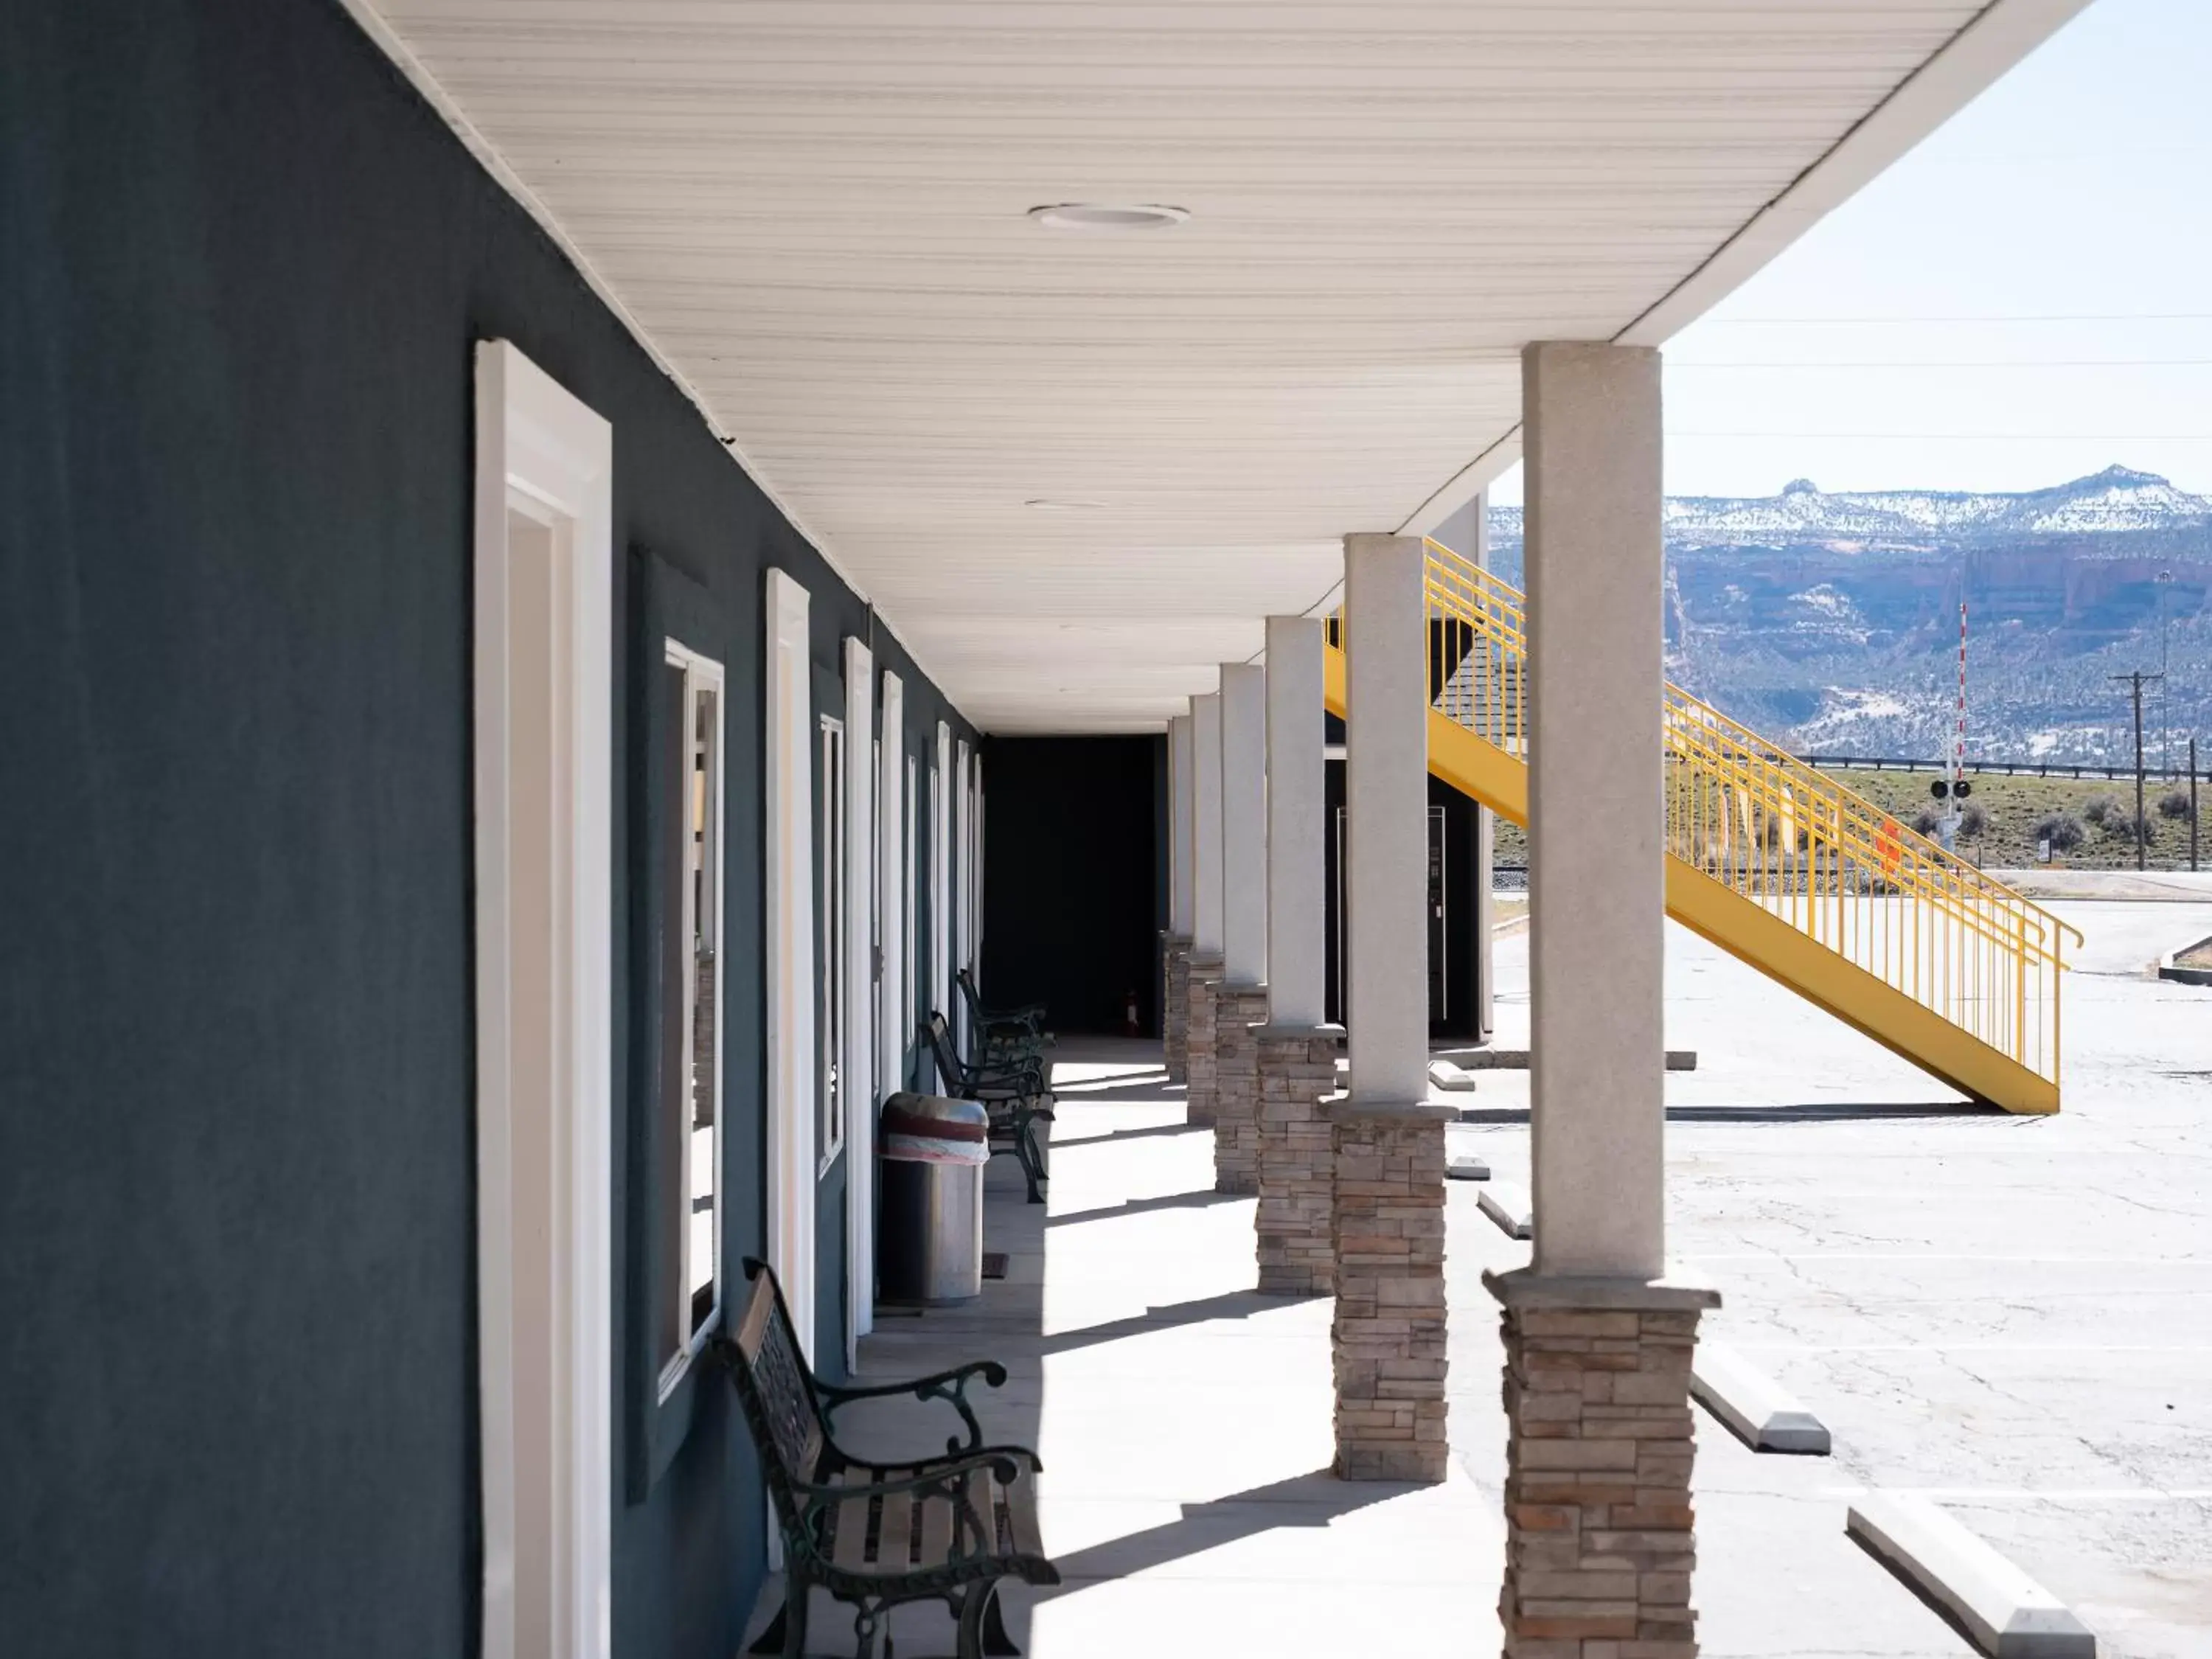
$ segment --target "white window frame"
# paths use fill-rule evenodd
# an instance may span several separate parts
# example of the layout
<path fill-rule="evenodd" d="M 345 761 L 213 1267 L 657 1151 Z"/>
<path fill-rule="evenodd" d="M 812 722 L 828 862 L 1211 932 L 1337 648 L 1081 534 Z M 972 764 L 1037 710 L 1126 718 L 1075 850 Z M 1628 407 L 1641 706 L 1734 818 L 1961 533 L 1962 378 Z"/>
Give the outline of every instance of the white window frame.
<path fill-rule="evenodd" d="M 767 575 L 765 720 L 765 884 L 769 1262 L 783 1287 L 799 1346 L 811 1363 L 815 1351 L 815 1125 L 817 1121 L 813 872 L 813 718 L 808 591 L 784 571 L 772 568 Z M 772 1549 L 779 1534 L 769 1528 Z"/>
<path fill-rule="evenodd" d="M 713 1170 L 714 1201 L 709 1261 L 714 1294 L 708 1314 L 663 1363 L 657 1398 L 665 1402 L 723 1320 L 723 1225 L 728 1196 L 724 1175 L 724 987 L 726 969 L 723 950 L 725 851 L 726 677 L 723 665 L 670 638 L 664 641 L 664 663 L 682 670 L 687 761 L 694 757 L 696 697 L 701 689 L 713 693 L 714 714 L 708 759 L 707 811 L 710 832 L 699 892 L 683 880 L 684 977 L 681 989 L 687 1034 L 694 1030 L 698 995 L 696 953 L 688 941 L 703 937 L 718 968 L 714 978 L 714 1122 L 706 1154 Z M 691 1206 L 696 1196 L 697 1134 L 689 1120 L 692 1091 L 685 1089 L 684 1120 L 678 1126 L 682 1146 L 678 1281 L 674 1288 L 681 1329 L 690 1326 L 695 1237 Z M 688 836 L 692 802 L 688 768 L 683 793 Z M 692 1052 L 687 1036 L 684 1055 Z"/>
<path fill-rule="evenodd" d="M 843 1152 L 853 1115 L 850 1029 L 852 992 L 845 941 L 851 914 L 846 854 L 852 818 L 846 769 L 847 728 L 842 717 L 823 714 L 817 722 L 823 811 L 818 826 L 824 894 L 830 900 L 817 931 L 825 982 L 820 988 L 820 1006 L 834 1010 L 834 1023 L 818 1033 L 817 1180 L 826 1174 Z"/>
<path fill-rule="evenodd" d="M 504 341 L 477 347 L 473 661 L 479 1448 L 483 1537 L 482 1646 L 483 1659 L 603 1659 L 611 1649 L 611 1407 L 612 547 L 611 427 Z"/>

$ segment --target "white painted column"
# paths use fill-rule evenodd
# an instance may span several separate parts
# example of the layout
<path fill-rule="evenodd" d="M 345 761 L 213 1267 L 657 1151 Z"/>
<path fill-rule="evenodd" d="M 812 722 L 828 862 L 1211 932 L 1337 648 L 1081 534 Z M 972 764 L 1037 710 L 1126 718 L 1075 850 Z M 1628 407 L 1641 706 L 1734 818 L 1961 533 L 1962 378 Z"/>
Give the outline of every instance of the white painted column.
<path fill-rule="evenodd" d="M 874 1284 L 874 1133 L 878 1098 L 873 1073 L 878 1045 L 873 976 L 874 916 L 871 896 L 874 872 L 874 678 L 872 653 L 862 640 L 848 635 L 843 640 L 845 817 L 842 859 L 846 901 L 842 917 L 845 937 L 837 943 L 843 959 L 842 1077 L 847 1115 L 848 1315 L 845 1344 L 848 1367 L 857 1364 L 856 1340 L 872 1329 Z"/>
<path fill-rule="evenodd" d="M 1532 1106 L 1535 1274 L 1656 1278 L 1663 1273 L 1663 888 L 1661 737 L 1662 579 L 1660 353 L 1650 348 L 1551 341 L 1528 346 L 1523 359 L 1529 651 Z"/>
<path fill-rule="evenodd" d="M 1224 949 L 1224 880 L 1222 829 L 1222 697 L 1218 692 L 1193 698 L 1194 759 L 1192 799 L 1194 901 L 1192 924 L 1193 955 L 1200 957 L 1219 959 Z"/>
<path fill-rule="evenodd" d="M 1224 985 L 1232 989 L 1251 989 L 1263 983 L 1267 969 L 1267 914 L 1266 788 L 1267 672 L 1261 665 L 1224 664 L 1220 670 L 1223 949 Z"/>
<path fill-rule="evenodd" d="M 1273 617 L 1267 619 L 1266 705 L 1267 967 L 1269 1024 L 1277 1028 L 1314 1028 L 1324 1024 L 1325 943 L 1325 770 L 1323 717 L 1323 623 L 1315 617 Z"/>
<path fill-rule="evenodd" d="M 766 574 L 766 683 L 764 701 L 765 891 L 767 1141 L 767 1227 L 769 1262 L 781 1284 L 803 1355 L 814 1354 L 816 1151 L 817 1116 L 812 764 L 817 731 L 811 698 L 808 592 L 784 571 L 772 568 Z"/>
<path fill-rule="evenodd" d="M 1351 1098 L 1360 1105 L 1420 1102 L 1426 1098 L 1428 1059 L 1426 742 L 1428 707 L 1423 539 L 1413 536 L 1357 534 L 1346 537 L 1346 987 Z"/>
<path fill-rule="evenodd" d="M 878 916 L 879 1021 L 878 1096 L 883 1098 L 903 1088 L 904 1063 L 912 1022 L 911 999 L 906 985 L 904 830 L 907 808 L 903 799 L 906 774 L 902 680 L 887 670 L 881 675 L 881 736 L 878 757 Z"/>
<path fill-rule="evenodd" d="M 1192 799 L 1194 754 L 1193 716 L 1187 714 L 1172 718 L 1168 726 L 1170 779 L 1169 846 L 1170 865 L 1170 933 L 1188 939 L 1192 931 L 1194 901 L 1193 861 L 1194 807 Z"/>

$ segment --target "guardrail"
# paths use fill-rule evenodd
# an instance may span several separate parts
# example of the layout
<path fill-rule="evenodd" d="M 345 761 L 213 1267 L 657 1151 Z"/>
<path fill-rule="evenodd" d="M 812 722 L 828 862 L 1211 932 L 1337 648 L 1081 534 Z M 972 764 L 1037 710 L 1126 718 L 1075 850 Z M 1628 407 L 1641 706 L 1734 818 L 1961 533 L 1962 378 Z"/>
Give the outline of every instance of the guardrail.
<path fill-rule="evenodd" d="M 1669 684 L 1660 714 L 1666 747 L 1665 830 L 1668 852 L 1787 923 L 1794 930 L 2053 1084 L 2060 1066 L 2059 986 L 2067 923 L 1828 776 L 1812 759 L 1793 757 L 1698 698 Z M 1431 540 L 1425 583 L 1431 704 L 1456 724 L 1507 753 L 1526 759 L 1528 672 L 1525 599 L 1517 589 Z M 1329 619 L 1332 642 L 1340 641 L 1340 614 Z"/>

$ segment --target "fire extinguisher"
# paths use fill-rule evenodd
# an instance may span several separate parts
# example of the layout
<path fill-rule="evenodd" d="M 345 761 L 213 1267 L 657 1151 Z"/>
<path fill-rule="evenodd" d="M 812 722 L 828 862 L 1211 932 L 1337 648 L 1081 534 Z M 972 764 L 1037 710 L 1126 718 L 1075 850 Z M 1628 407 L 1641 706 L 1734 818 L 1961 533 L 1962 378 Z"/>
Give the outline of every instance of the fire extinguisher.
<path fill-rule="evenodd" d="M 1126 993 L 1123 1036 L 1133 1038 L 1141 1035 L 1139 1009 L 1138 993 L 1133 989 Z"/>

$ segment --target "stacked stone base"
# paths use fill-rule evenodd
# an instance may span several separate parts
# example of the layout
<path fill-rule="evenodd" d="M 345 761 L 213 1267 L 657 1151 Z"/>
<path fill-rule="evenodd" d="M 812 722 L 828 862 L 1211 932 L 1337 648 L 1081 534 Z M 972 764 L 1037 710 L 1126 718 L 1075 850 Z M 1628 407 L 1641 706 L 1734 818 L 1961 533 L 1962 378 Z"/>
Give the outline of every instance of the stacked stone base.
<path fill-rule="evenodd" d="M 1162 1021 L 1165 1067 L 1170 1083 L 1187 1082 L 1188 1048 L 1188 988 L 1190 944 L 1188 938 L 1170 933 L 1162 933 L 1163 971 Z"/>
<path fill-rule="evenodd" d="M 1688 1383 L 1699 1313 L 1719 1301 L 1709 1290 L 1618 1281 L 1540 1279 L 1523 1270 L 1484 1279 L 1504 1304 L 1508 1556 L 1499 1608 L 1506 1659 L 1695 1659 L 1698 1649 L 1690 1591 L 1695 1551 L 1691 1482 L 1694 1443 Z"/>
<path fill-rule="evenodd" d="M 1263 986 L 1217 986 L 1214 994 L 1216 1079 L 1215 1138 L 1216 1190 L 1224 1194 L 1250 1194 L 1259 1192 L 1259 1125 L 1257 1113 L 1260 1087 L 1255 1030 L 1266 1021 L 1267 993 Z"/>
<path fill-rule="evenodd" d="M 1218 1103 L 1216 998 L 1222 967 L 1219 957 L 1202 957 L 1194 953 L 1189 957 L 1187 1006 L 1186 1094 L 1187 1121 L 1193 1126 L 1211 1127 L 1215 1121 Z"/>
<path fill-rule="evenodd" d="M 1335 1299 L 1332 1337 L 1334 1377 L 1335 1472 L 1341 1479 L 1441 1482 L 1446 1476 L 1449 1455 L 1446 1419 L 1446 1308 L 1443 1275 L 1445 1124 L 1456 1115 L 1453 1108 L 1415 1103 L 1366 1104 L 1337 1095 L 1327 1103 L 1334 1147 L 1333 1237 L 1335 1259 Z"/>
<path fill-rule="evenodd" d="M 1321 1103 L 1336 1090 L 1336 1058 L 1344 1040 L 1343 1027 L 1261 1027 L 1255 1030 L 1259 1091 L 1257 1103 L 1259 1200 L 1255 1219 L 1259 1289 L 1264 1295 L 1328 1295 L 1334 1285 L 1332 1219 L 1334 1186 L 1334 1129 Z"/>

